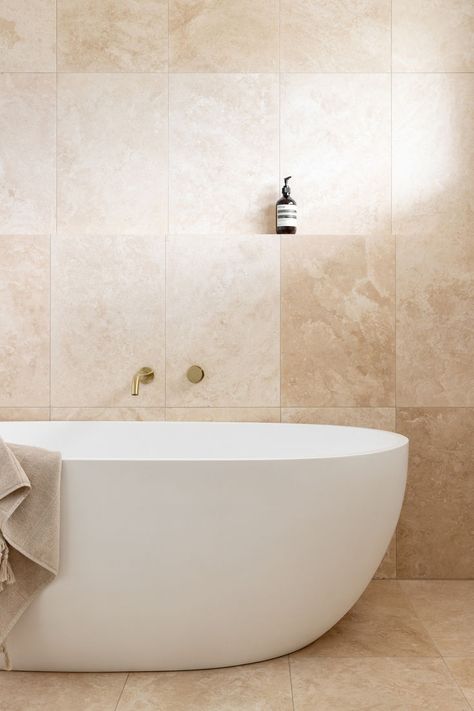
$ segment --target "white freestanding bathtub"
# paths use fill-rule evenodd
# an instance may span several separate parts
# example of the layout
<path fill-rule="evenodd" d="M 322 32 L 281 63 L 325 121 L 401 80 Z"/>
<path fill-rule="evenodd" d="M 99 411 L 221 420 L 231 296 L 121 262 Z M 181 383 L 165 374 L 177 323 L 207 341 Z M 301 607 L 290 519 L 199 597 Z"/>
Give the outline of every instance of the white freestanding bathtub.
<path fill-rule="evenodd" d="M 175 670 L 237 665 L 282 655 L 310 643 L 336 623 L 358 599 L 379 565 L 397 524 L 406 482 L 408 439 L 393 433 L 368 429 L 312 425 L 270 424 L 115 422 L 31 422 L 0 424 L 0 433 L 7 442 L 24 443 L 61 451 L 64 459 L 61 502 L 61 564 L 58 578 L 38 596 L 8 637 L 10 655 L 15 669 L 72 671 Z"/>

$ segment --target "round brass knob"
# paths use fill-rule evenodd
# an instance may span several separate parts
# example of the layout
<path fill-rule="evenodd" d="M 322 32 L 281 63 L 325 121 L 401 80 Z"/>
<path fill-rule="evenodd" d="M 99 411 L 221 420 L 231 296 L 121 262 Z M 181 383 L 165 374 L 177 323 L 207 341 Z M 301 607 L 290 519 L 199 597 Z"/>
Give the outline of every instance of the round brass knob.
<path fill-rule="evenodd" d="M 200 366 L 196 365 L 192 365 L 187 372 L 187 378 L 191 383 L 196 384 L 202 381 L 205 375 L 204 371 Z"/>

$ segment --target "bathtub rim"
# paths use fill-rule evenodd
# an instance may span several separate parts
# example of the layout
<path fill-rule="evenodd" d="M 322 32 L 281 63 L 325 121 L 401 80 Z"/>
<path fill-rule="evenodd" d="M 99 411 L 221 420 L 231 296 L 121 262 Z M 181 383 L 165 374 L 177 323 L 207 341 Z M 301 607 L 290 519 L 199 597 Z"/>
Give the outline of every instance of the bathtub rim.
<path fill-rule="evenodd" d="M 286 428 L 309 427 L 326 428 L 342 430 L 360 430 L 388 434 L 394 440 L 393 444 L 373 449 L 354 451 L 347 450 L 332 454 L 322 451 L 321 456 L 316 453 L 305 456 L 295 454 L 291 456 L 263 456 L 227 457 L 219 456 L 213 457 L 207 456 L 171 457 L 123 456 L 117 457 L 105 456 L 69 456 L 61 454 L 63 462 L 149 462 L 164 463 L 181 462 L 185 463 L 198 462 L 220 463 L 275 462 L 316 461 L 320 462 L 383 454 L 398 449 L 402 450 L 409 447 L 409 439 L 404 435 L 389 430 L 347 425 L 338 425 L 323 423 L 291 423 L 269 422 L 208 421 L 125 420 L 17 420 L 0 422 L 0 436 L 2 436 L 2 425 L 35 426 L 39 424 L 59 424 L 84 425 L 93 423 L 98 424 L 107 424 L 160 425 L 172 425 L 173 427 L 197 425 L 206 425 L 210 427 L 225 425 L 242 425 L 250 427 L 267 427 L 277 428 L 282 425 Z M 15 444 L 27 444 L 11 440 L 7 437 L 6 441 Z M 61 451 L 53 448 L 49 451 Z"/>

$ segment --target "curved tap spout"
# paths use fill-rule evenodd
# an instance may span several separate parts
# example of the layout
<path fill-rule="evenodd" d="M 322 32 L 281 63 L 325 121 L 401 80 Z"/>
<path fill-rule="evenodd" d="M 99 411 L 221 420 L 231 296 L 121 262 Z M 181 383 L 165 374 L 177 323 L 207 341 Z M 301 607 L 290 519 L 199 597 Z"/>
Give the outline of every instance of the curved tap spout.
<path fill-rule="evenodd" d="M 149 367 L 142 367 L 135 373 L 132 379 L 131 388 L 131 396 L 138 396 L 139 394 L 140 383 L 147 383 L 151 382 L 154 378 L 154 370 Z"/>

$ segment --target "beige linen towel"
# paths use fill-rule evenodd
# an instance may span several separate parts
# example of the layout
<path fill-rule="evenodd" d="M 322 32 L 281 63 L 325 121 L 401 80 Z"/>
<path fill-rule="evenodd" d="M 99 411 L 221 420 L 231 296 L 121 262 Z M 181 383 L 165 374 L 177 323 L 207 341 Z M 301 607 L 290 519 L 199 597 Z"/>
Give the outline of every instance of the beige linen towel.
<path fill-rule="evenodd" d="M 0 651 L 4 652 L 7 669 L 9 664 L 4 643 L 8 634 L 37 593 L 57 575 L 59 560 L 59 492 L 61 465 L 61 454 L 34 447 L 10 444 L 6 445 L 0 437 Z"/>

